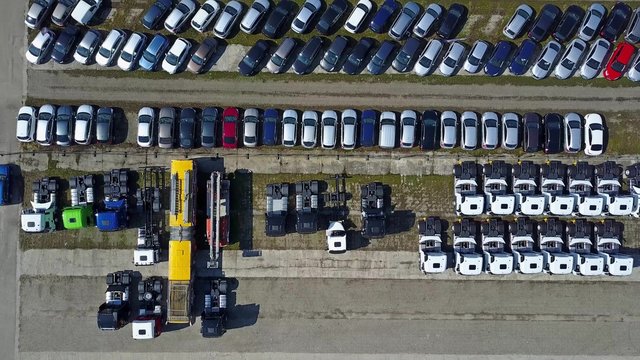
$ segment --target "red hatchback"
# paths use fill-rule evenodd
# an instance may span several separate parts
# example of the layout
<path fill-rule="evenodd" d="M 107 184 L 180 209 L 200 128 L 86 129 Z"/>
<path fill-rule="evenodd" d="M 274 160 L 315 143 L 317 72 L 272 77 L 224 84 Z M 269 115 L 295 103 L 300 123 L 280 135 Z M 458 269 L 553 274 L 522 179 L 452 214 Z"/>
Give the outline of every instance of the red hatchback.
<path fill-rule="evenodd" d="M 238 147 L 238 130 L 239 112 L 237 108 L 226 108 L 223 112 L 222 116 L 223 122 L 223 127 L 222 138 L 223 148 L 234 149 Z"/>
<path fill-rule="evenodd" d="M 611 81 L 617 80 L 621 78 L 624 74 L 628 66 L 632 60 L 634 56 L 635 52 L 635 47 L 628 43 L 622 41 L 616 48 L 607 64 L 607 65 L 603 73 L 604 78 Z"/>

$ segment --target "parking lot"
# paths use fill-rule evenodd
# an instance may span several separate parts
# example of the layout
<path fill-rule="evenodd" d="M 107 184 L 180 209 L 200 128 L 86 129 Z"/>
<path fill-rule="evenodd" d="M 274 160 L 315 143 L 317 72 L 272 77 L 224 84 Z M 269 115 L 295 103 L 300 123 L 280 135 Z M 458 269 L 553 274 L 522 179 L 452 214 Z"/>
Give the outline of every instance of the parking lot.
<path fill-rule="evenodd" d="M 553 78 L 537 81 L 529 77 L 469 75 L 423 77 L 391 71 L 381 76 L 329 74 L 318 68 L 308 76 L 261 73 L 248 79 L 237 74 L 237 65 L 249 47 L 264 36 L 239 32 L 223 42 L 211 71 L 201 75 L 135 71 L 70 64 L 29 65 L 24 60 L 24 47 L 36 34 L 25 29 L 23 22 L 27 1 L 0 12 L 3 33 L 0 62 L 5 70 L 0 76 L 0 112 L 7 121 L 7 129 L 0 137 L 0 162 L 19 164 L 23 188 L 19 202 L 28 207 L 31 181 L 48 175 L 64 179 L 84 173 L 100 174 L 114 168 L 139 169 L 144 166 L 169 166 L 171 159 L 194 158 L 207 169 L 222 164 L 231 180 L 231 243 L 227 248 L 228 260 L 248 262 L 230 267 L 242 276 L 230 299 L 229 331 L 220 339 L 202 339 L 198 323 L 183 329 L 169 328 L 153 343 L 132 341 L 130 326 L 112 333 L 96 330 L 95 311 L 104 298 L 104 278 L 93 271 L 110 263 L 105 257 L 126 254 L 128 263 L 136 243 L 136 227 L 143 222 L 140 214 L 133 212 L 130 228 L 109 234 L 93 228 L 36 235 L 19 232 L 19 205 L 0 208 L 0 230 L 5 234 L 0 249 L 0 272 L 4 286 L 0 296 L 0 349 L 15 349 L 15 359 L 100 359 L 114 355 L 124 359 L 307 359 L 421 359 L 428 355 L 444 359 L 479 358 L 493 359 L 578 357 L 582 358 L 635 357 L 640 351 L 633 335 L 640 331 L 637 276 L 625 279 L 608 277 L 585 278 L 541 275 L 530 281 L 521 275 L 496 276 L 482 275 L 480 279 L 462 279 L 451 271 L 442 278 L 417 279 L 400 273 L 406 268 L 418 274 L 418 220 L 437 214 L 449 224 L 459 218 L 454 213 L 453 165 L 465 159 L 485 163 L 498 158 L 514 164 L 519 160 L 572 162 L 585 159 L 594 165 L 611 159 L 624 166 L 639 162 L 640 144 L 637 140 L 637 115 L 640 110 L 637 84 L 624 78 L 613 83 L 602 78 L 586 81 L 577 76 L 564 81 Z M 136 146 L 137 112 L 142 107 L 208 107 L 269 108 L 323 111 L 372 108 L 379 111 L 428 110 L 517 112 L 600 113 L 605 119 L 608 137 L 604 154 L 590 159 L 586 155 L 530 153 L 519 150 L 441 150 L 358 148 L 351 150 L 272 146 L 235 149 L 144 149 Z M 347 174 L 349 249 L 349 260 L 327 254 L 324 230 L 333 214 L 330 208 L 324 208 L 320 231 L 306 236 L 295 232 L 290 212 L 287 235 L 274 238 L 265 236 L 266 184 L 320 179 L 328 191 L 333 191 L 335 174 Z M 114 144 L 64 147 L 17 143 L 14 117 L 21 105 L 40 106 L 44 104 L 109 106 L 116 110 Z M 458 37 L 468 45 L 481 38 L 495 43 L 503 38 L 502 29 L 519 3 L 509 1 L 462 1 L 470 14 Z M 379 180 L 390 187 L 392 210 L 387 237 L 370 241 L 361 237 L 360 185 Z M 97 24 L 90 27 L 106 32 L 114 28 L 173 36 L 164 29 L 152 32 L 141 26 L 140 18 L 154 0 L 108 0 Z M 624 252 L 633 255 L 637 273 L 640 251 L 640 225 L 635 218 L 616 218 L 624 224 Z M 68 264 L 45 269 L 29 263 L 55 250 L 54 259 L 76 266 L 78 259 L 95 259 L 78 265 L 78 273 L 70 276 Z M 368 31 L 353 36 L 341 27 L 327 38 L 343 35 L 357 39 L 369 35 L 379 42 L 390 37 Z M 210 36 L 190 29 L 178 35 L 197 43 Z M 145 274 L 166 275 L 166 263 L 144 269 Z M 572 3 L 587 8 L 593 1 L 554 1 L 562 10 Z M 263 258 L 245 259 L 240 250 L 264 250 Z M 305 42 L 317 33 L 299 34 L 286 33 Z M 69 205 L 68 187 L 63 187 L 62 206 Z M 393 257 L 394 268 L 387 268 L 379 262 Z M 528 3 L 538 10 L 546 2 L 535 0 Z M 206 250 L 203 236 L 198 237 L 199 250 Z M 451 251 L 451 231 L 444 248 Z M 409 251 L 416 254 L 410 261 L 403 261 Z M 455 1 L 444 0 L 439 3 L 446 7 Z M 635 9 L 640 1 L 626 1 Z M 297 8 L 305 1 L 293 0 Z"/>

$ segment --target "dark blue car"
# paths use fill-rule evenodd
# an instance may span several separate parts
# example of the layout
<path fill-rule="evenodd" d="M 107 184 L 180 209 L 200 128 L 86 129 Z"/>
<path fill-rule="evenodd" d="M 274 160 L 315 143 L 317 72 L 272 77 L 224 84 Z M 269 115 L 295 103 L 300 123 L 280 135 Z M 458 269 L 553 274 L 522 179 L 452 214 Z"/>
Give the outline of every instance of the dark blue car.
<path fill-rule="evenodd" d="M 522 43 L 516 52 L 516 54 L 510 64 L 509 69 L 510 72 L 515 75 L 522 75 L 527 72 L 533 61 L 538 50 L 538 44 L 530 39 L 525 39 Z"/>
<path fill-rule="evenodd" d="M 155 34 L 151 41 L 147 46 L 139 60 L 139 65 L 141 69 L 148 71 L 154 71 L 167 50 L 169 45 L 168 39 L 164 36 L 160 34 Z"/>
<path fill-rule="evenodd" d="M 157 0 L 149 9 L 144 15 L 142 19 L 142 23 L 144 27 L 150 30 L 157 28 L 160 22 L 168 13 L 171 9 L 172 5 L 172 0 Z"/>
<path fill-rule="evenodd" d="M 272 108 L 264 110 L 263 121 L 263 144 L 271 146 L 272 145 L 276 145 L 278 142 L 278 134 L 277 132 L 279 120 L 279 115 L 277 110 Z"/>
<path fill-rule="evenodd" d="M 511 53 L 513 49 L 512 43 L 507 41 L 500 41 L 495 47 L 493 52 L 490 58 L 484 68 L 485 75 L 493 76 L 497 76 L 501 74 L 504 70 L 506 63 L 509 59 Z"/>
<path fill-rule="evenodd" d="M 387 31 L 388 24 L 393 14 L 397 11 L 399 7 L 398 3 L 394 0 L 385 0 L 385 1 L 380 8 L 376 13 L 369 26 L 369 27 L 373 32 L 381 34 Z"/>
<path fill-rule="evenodd" d="M 0 206 L 6 205 L 10 205 L 11 195 L 10 197 L 11 192 L 10 185 L 10 169 L 9 165 L 0 165 Z"/>
<path fill-rule="evenodd" d="M 372 147 L 376 145 L 376 135 L 377 115 L 375 111 L 369 109 L 362 112 L 361 124 L 360 139 L 360 145 L 363 147 Z"/>

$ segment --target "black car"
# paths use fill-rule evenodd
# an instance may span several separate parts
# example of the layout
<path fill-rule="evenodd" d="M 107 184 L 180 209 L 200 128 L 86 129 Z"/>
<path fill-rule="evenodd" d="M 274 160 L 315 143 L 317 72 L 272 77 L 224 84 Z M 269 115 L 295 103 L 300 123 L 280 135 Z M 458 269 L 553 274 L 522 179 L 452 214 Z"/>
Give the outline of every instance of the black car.
<path fill-rule="evenodd" d="M 195 124 L 196 122 L 196 111 L 192 108 L 185 108 L 181 110 L 179 124 L 179 146 L 184 149 L 190 149 L 194 147 Z"/>
<path fill-rule="evenodd" d="M 420 53 L 425 43 L 420 39 L 412 37 L 407 40 L 398 53 L 393 61 L 392 66 L 396 71 L 401 72 L 407 72 L 413 68 L 413 64 L 416 60 Z"/>
<path fill-rule="evenodd" d="M 289 0 L 281 0 L 271 13 L 267 19 L 263 28 L 262 29 L 262 33 L 266 36 L 273 39 L 277 38 L 280 34 L 282 27 L 286 23 L 290 16 L 291 6 L 292 6 Z"/>
<path fill-rule="evenodd" d="M 345 73 L 350 75 L 354 75 L 358 73 L 362 70 L 362 63 L 369 53 L 371 49 L 375 46 L 375 40 L 365 37 L 360 40 L 351 53 L 347 59 L 345 63 L 343 68 Z"/>
<path fill-rule="evenodd" d="M 66 27 L 65 27 L 56 40 L 51 54 L 51 58 L 55 61 L 59 63 L 63 63 L 67 58 L 69 54 L 79 35 L 79 31 L 77 27 L 71 25 Z"/>
<path fill-rule="evenodd" d="M 324 70 L 329 72 L 338 70 L 338 66 L 341 58 L 348 46 L 350 41 L 349 38 L 342 36 L 337 36 L 333 41 L 325 53 L 320 63 L 320 65 Z"/>
<path fill-rule="evenodd" d="M 556 6 L 551 4 L 547 4 L 543 6 L 543 7 L 528 34 L 529 38 L 537 42 L 541 42 L 545 40 L 548 36 L 550 32 L 554 30 L 560 20 L 562 15 L 562 11 Z"/>
<path fill-rule="evenodd" d="M 294 72 L 300 74 L 306 74 L 312 71 L 312 65 L 314 61 L 319 54 L 322 49 L 324 40 L 320 36 L 316 36 L 307 42 L 299 53 L 293 65 Z"/>
<path fill-rule="evenodd" d="M 374 75 L 378 75 L 384 72 L 389 65 L 389 61 L 396 48 L 396 43 L 389 40 L 385 40 L 381 45 L 376 52 L 369 63 L 367 67 L 368 72 Z"/>
<path fill-rule="evenodd" d="M 334 0 L 321 17 L 316 27 L 317 31 L 324 35 L 328 35 L 331 31 L 333 27 L 338 21 L 345 13 L 349 6 L 347 0 Z"/>
<path fill-rule="evenodd" d="M 252 47 L 243 58 L 239 64 L 238 67 L 240 74 L 247 76 L 251 76 L 255 74 L 260 70 L 260 66 L 264 59 L 270 56 L 269 51 L 271 47 L 268 41 L 264 40 L 258 40 L 258 42 Z"/>
<path fill-rule="evenodd" d="M 437 32 L 437 35 L 446 40 L 450 39 L 456 36 L 466 21 L 467 13 L 467 8 L 460 4 L 454 3 L 448 8 L 446 16 L 442 22 Z"/>
<path fill-rule="evenodd" d="M 438 148 L 439 142 L 438 131 L 439 127 L 438 124 L 439 116 L 438 112 L 430 110 L 426 110 L 422 115 L 421 122 L 421 130 L 420 145 L 421 149 L 426 150 L 434 150 Z"/>
<path fill-rule="evenodd" d="M 553 34 L 554 39 L 561 43 L 565 42 L 573 37 L 577 31 L 585 15 L 585 11 L 579 6 L 575 5 L 572 5 L 567 8 Z"/>
<path fill-rule="evenodd" d="M 600 32 L 600 36 L 614 43 L 620 35 L 624 30 L 626 28 L 629 21 L 632 13 L 632 9 L 628 5 L 623 2 L 617 2 L 613 7 L 606 20 L 603 27 Z"/>
<path fill-rule="evenodd" d="M 150 30 L 157 28 L 160 22 L 168 13 L 171 9 L 173 5 L 171 0 L 157 0 L 147 11 L 142 18 L 142 23 L 144 27 Z"/>
<path fill-rule="evenodd" d="M 544 120 L 544 129 L 545 133 L 544 140 L 544 152 L 548 154 L 553 154 L 561 152 L 563 148 L 563 141 L 562 130 L 563 116 L 557 113 L 550 113 L 545 115 Z"/>
<path fill-rule="evenodd" d="M 216 146 L 218 115 L 218 109 L 214 107 L 207 107 L 202 110 L 201 129 L 200 133 L 201 135 L 200 143 L 202 147 L 208 148 L 212 148 Z"/>
<path fill-rule="evenodd" d="M 526 113 L 523 117 L 523 151 L 528 152 L 535 152 L 539 151 L 540 145 L 540 139 L 541 135 L 540 126 L 541 119 L 539 114 L 535 113 Z"/>

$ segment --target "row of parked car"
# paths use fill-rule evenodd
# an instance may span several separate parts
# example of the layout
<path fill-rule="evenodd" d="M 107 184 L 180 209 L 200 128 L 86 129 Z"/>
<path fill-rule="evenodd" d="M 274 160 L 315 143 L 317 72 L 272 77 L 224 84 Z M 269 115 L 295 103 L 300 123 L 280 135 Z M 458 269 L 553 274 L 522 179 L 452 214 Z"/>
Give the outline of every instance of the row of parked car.
<path fill-rule="evenodd" d="M 86 25 L 92 21 L 102 6 L 103 0 L 32 0 L 25 18 L 25 24 L 28 28 L 33 29 L 39 28 L 50 15 L 51 20 L 55 25 L 62 26 L 66 24 L 70 17 L 79 24 Z"/>
<path fill-rule="evenodd" d="M 335 0 L 330 4 L 324 5 L 322 0 L 306 0 L 295 13 L 295 5 L 290 0 L 281 0 L 273 9 L 269 0 L 255 0 L 248 8 L 246 12 L 243 4 L 234 0 L 230 1 L 223 6 L 216 0 L 206 0 L 199 9 L 195 0 L 181 0 L 174 8 L 171 0 L 157 0 L 142 17 L 142 24 L 149 29 L 156 29 L 164 19 L 164 28 L 175 34 L 185 29 L 189 23 L 193 29 L 204 33 L 213 22 L 213 33 L 220 38 L 227 38 L 234 34 L 236 23 L 241 22 L 239 27 L 244 33 L 251 34 L 261 31 L 268 38 L 276 38 L 289 29 L 300 34 L 311 31 L 314 23 L 316 31 L 327 36 L 334 31 L 351 6 L 347 0 Z M 427 36 L 437 27 L 438 35 L 446 39 L 454 37 L 464 24 L 468 10 L 460 4 L 452 4 L 447 11 L 439 4 L 429 4 L 421 16 L 422 9 L 416 2 L 409 2 L 402 6 L 394 0 L 387 0 L 374 12 L 376 5 L 369 0 L 359 0 L 353 7 L 344 25 L 344 29 L 353 34 L 363 31 L 367 24 L 369 29 L 377 33 L 387 32 L 393 39 L 400 40 L 411 33 L 421 37 Z"/>
<path fill-rule="evenodd" d="M 611 42 L 616 42 L 619 36 L 625 31 L 625 41 L 634 44 L 640 42 L 640 8 L 632 10 L 630 6 L 620 1 L 614 4 L 609 12 L 601 3 L 593 3 L 585 10 L 577 5 L 570 5 L 564 12 L 554 4 L 545 4 L 536 17 L 535 10 L 527 4 L 523 4 L 518 7 L 504 28 L 503 33 L 508 39 L 515 39 L 528 31 L 528 38 L 536 42 L 542 42 L 551 35 L 557 42 L 562 43 L 569 41 L 577 34 L 580 39 L 586 42 L 593 40 L 597 35 Z"/>

